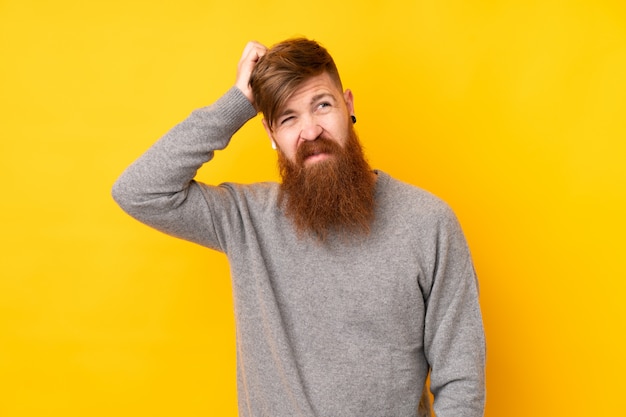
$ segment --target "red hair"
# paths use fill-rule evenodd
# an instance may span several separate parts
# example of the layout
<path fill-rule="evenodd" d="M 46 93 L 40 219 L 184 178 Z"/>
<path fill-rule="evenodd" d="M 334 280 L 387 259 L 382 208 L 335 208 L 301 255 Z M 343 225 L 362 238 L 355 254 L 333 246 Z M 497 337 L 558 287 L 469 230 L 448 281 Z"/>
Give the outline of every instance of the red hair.
<path fill-rule="evenodd" d="M 275 120 L 282 108 L 301 83 L 313 77 L 324 73 L 328 73 L 341 91 L 343 90 L 338 71 L 333 59 L 326 49 L 317 42 L 303 38 L 296 38 L 281 42 L 270 48 L 264 56 L 259 59 L 252 72 L 250 79 L 250 84 L 254 97 L 256 107 L 264 116 L 271 128 Z"/>

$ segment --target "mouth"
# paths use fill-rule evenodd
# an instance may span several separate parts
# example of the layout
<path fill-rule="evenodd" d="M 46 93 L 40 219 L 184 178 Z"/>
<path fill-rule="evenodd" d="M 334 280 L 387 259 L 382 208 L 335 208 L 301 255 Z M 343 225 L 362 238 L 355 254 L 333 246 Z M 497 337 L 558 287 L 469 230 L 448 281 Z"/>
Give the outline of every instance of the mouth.
<path fill-rule="evenodd" d="M 330 157 L 330 154 L 329 154 L 325 152 L 317 152 L 309 155 L 305 158 L 304 163 L 307 164 L 315 163 L 326 159 Z"/>

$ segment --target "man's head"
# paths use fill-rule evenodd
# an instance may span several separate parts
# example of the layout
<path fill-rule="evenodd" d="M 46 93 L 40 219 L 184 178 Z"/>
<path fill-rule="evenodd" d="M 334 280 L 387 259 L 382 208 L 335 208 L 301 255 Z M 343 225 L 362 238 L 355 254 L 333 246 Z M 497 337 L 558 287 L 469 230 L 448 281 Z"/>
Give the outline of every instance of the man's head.
<path fill-rule="evenodd" d="M 328 74 L 339 91 L 343 90 L 338 71 L 333 59 L 326 49 L 314 41 L 303 38 L 297 38 L 278 43 L 268 50 L 255 66 L 250 78 L 250 84 L 254 96 L 257 109 L 262 112 L 269 127 L 273 126 L 278 113 L 295 90 L 305 81 L 313 77 L 324 73 Z"/>
<path fill-rule="evenodd" d="M 343 91 L 338 72 L 333 60 L 326 50 L 316 42 L 304 39 L 296 39 L 283 42 L 271 48 L 259 60 L 252 72 L 250 82 L 256 106 L 264 115 L 263 124 L 272 141 L 277 145 L 279 166 L 282 178 L 281 198 L 285 203 L 286 214 L 291 217 L 299 232 L 311 232 L 324 241 L 330 231 L 368 233 L 374 212 L 374 195 L 375 177 L 364 157 L 360 143 L 352 125 L 353 99 L 351 90 Z"/>

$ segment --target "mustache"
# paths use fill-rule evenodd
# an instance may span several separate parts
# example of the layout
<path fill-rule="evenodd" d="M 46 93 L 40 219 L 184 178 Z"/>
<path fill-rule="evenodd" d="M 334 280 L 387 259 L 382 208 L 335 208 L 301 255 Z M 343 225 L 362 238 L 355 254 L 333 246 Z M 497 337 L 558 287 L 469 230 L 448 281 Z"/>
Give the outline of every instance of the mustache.
<path fill-rule="evenodd" d="M 303 142 L 298 148 L 296 152 L 296 160 L 298 164 L 302 164 L 309 157 L 320 153 L 335 154 L 341 151 L 341 146 L 335 141 L 323 136 L 321 136 L 312 141 Z"/>

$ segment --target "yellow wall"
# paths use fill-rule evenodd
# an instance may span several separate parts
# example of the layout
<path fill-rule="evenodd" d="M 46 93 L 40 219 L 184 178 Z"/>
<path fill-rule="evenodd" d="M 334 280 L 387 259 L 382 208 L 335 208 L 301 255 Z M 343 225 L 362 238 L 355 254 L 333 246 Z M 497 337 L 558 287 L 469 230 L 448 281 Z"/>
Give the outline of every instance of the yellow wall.
<path fill-rule="evenodd" d="M 192 109 L 212 102 L 234 82 L 236 64 L 247 39 L 270 44 L 298 34 L 322 41 L 335 56 L 346 84 L 355 94 L 358 128 L 373 165 L 442 196 L 455 208 L 470 242 L 479 274 L 488 345 L 488 417 L 624 415 L 625 333 L 626 137 L 626 8 L 622 0 L 525 0 L 245 1 L 199 0 L 159 1 L 0 0 L 0 173 L 3 191 L 0 200 L 0 416 L 236 416 L 234 331 L 227 264 L 221 255 L 156 233 L 122 214 L 109 197 L 110 186 L 124 167 Z M 276 178 L 274 157 L 258 118 L 239 133 L 236 141 L 200 174 L 207 181 L 251 181 Z"/>

